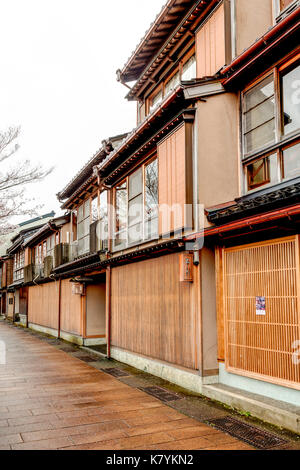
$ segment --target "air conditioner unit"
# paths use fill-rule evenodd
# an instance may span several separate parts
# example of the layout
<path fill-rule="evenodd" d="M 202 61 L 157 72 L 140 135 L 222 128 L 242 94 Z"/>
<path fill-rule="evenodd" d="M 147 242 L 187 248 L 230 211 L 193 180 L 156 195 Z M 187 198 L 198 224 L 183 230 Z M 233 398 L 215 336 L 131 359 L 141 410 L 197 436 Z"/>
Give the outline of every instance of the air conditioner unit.
<path fill-rule="evenodd" d="M 68 244 L 63 243 L 56 245 L 54 248 L 54 266 L 55 268 L 61 265 L 68 263 L 70 255 L 69 256 L 70 249 L 70 245 Z"/>
<path fill-rule="evenodd" d="M 30 264 L 24 267 L 24 282 L 27 283 L 32 282 L 34 278 L 34 265 L 32 264 Z"/>
<path fill-rule="evenodd" d="M 44 275 L 47 279 L 49 277 L 52 271 L 53 267 L 53 257 L 51 256 L 47 256 L 44 260 Z"/>
<path fill-rule="evenodd" d="M 78 258 L 78 241 L 75 241 L 71 243 L 70 248 L 70 261 L 72 261 Z"/>
<path fill-rule="evenodd" d="M 44 272 L 43 265 L 41 264 L 37 265 L 35 265 L 34 270 L 34 277 L 37 278 L 37 277 L 42 278 L 44 277 Z"/>

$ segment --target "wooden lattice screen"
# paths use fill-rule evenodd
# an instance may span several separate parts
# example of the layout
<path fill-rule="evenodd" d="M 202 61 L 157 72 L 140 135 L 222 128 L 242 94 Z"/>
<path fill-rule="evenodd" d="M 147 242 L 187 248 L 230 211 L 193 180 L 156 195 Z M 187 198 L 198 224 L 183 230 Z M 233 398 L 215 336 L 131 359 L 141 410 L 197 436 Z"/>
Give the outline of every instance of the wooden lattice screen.
<path fill-rule="evenodd" d="M 223 268 L 224 291 L 225 335 L 226 368 L 229 371 L 283 385 L 300 389 L 300 357 L 297 353 L 300 349 L 300 326 L 299 291 L 300 287 L 299 276 L 299 237 L 290 237 L 284 239 L 239 247 L 224 249 Z"/>

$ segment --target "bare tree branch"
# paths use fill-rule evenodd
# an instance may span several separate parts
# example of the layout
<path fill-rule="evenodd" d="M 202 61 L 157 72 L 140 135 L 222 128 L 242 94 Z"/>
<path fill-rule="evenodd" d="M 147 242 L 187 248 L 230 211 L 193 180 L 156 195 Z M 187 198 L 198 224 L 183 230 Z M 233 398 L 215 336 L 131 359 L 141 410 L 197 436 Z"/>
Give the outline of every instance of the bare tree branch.
<path fill-rule="evenodd" d="M 34 201 L 26 199 L 24 195 L 25 191 L 24 186 L 42 180 L 52 172 L 53 168 L 45 169 L 40 165 L 31 165 L 29 160 L 21 162 L 17 162 L 9 168 L 1 168 L 3 162 L 7 163 L 16 153 L 20 146 L 15 142 L 20 133 L 20 127 L 10 127 L 6 132 L 0 132 L 0 234 L 5 234 L 13 229 L 13 225 L 9 222 L 12 217 L 20 215 L 34 216 L 42 206 L 37 206 Z"/>

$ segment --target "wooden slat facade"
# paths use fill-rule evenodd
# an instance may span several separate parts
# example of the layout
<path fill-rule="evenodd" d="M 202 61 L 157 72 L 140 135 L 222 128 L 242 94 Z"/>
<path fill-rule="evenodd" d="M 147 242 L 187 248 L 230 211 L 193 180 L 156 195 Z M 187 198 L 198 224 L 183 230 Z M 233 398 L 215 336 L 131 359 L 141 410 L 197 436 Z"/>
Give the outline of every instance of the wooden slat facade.
<path fill-rule="evenodd" d="M 222 336 L 224 319 L 224 338 L 226 367 L 228 371 L 289 387 L 300 389 L 300 367 L 294 359 L 296 342 L 300 340 L 300 303 L 299 236 L 286 238 L 238 247 L 223 249 L 223 268 L 218 280 L 218 294 L 224 297 L 219 299 L 219 332 Z M 255 305 L 259 297 L 265 298 L 265 307 L 259 315 Z M 219 354 L 222 354 L 222 337 L 220 337 Z M 221 267 L 219 254 L 217 265 Z"/>
<path fill-rule="evenodd" d="M 159 234 L 166 234 L 183 228 L 192 226 L 192 194 L 193 190 L 192 161 L 192 125 L 189 123 L 184 123 L 157 146 L 159 183 Z"/>
<path fill-rule="evenodd" d="M 37 325 L 57 330 L 58 326 L 58 318 L 59 296 L 59 282 L 53 282 L 51 283 L 35 286 L 28 287 L 28 322 Z"/>
<path fill-rule="evenodd" d="M 76 295 L 72 293 L 72 284 L 68 279 L 62 281 L 61 286 L 61 330 L 65 332 L 77 335 L 83 335 L 83 310 L 84 306 L 85 298 L 80 295 Z"/>
<path fill-rule="evenodd" d="M 197 68 L 197 77 L 200 78 L 213 75 L 224 66 L 226 60 L 225 55 L 225 47 L 226 43 L 225 38 L 225 12 L 224 5 L 223 3 L 205 24 L 201 28 L 196 35 L 196 46 Z"/>
<path fill-rule="evenodd" d="M 111 328 L 112 338 L 111 345 L 136 353 L 195 370 L 198 366 L 197 349 L 197 338 L 199 315 L 197 310 L 199 290 L 197 282 L 190 283 L 180 282 L 179 254 L 171 254 L 160 258 L 148 260 L 112 269 L 112 297 L 111 312 L 112 324 Z M 193 267 L 194 272 L 198 269 Z"/>

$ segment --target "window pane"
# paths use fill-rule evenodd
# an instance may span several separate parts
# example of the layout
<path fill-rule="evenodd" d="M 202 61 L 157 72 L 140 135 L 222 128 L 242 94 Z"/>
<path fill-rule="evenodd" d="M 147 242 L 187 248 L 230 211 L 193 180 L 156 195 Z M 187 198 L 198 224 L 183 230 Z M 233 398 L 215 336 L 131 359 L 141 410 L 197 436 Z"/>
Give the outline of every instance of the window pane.
<path fill-rule="evenodd" d="M 142 177 L 142 168 L 140 168 L 134 173 L 129 177 L 129 199 L 131 199 L 138 195 L 142 193 L 143 178 Z"/>
<path fill-rule="evenodd" d="M 142 240 L 142 224 L 141 222 L 137 224 L 130 227 L 128 231 L 128 242 L 131 243 L 129 244 L 138 242 Z"/>
<path fill-rule="evenodd" d="M 95 197 L 92 201 L 92 222 L 94 222 L 98 220 L 98 197 Z"/>
<path fill-rule="evenodd" d="M 78 209 L 78 221 L 81 222 L 79 221 L 83 220 L 83 207 L 85 206 L 81 205 Z"/>
<path fill-rule="evenodd" d="M 114 243 L 114 247 L 120 249 L 126 246 L 127 242 L 127 231 L 123 231 L 121 232 L 116 234 L 115 237 Z"/>
<path fill-rule="evenodd" d="M 144 196 L 140 195 L 130 201 L 128 207 L 128 220 L 129 226 L 133 225 L 142 220 L 143 210 L 143 197 Z"/>
<path fill-rule="evenodd" d="M 159 237 L 158 236 L 158 219 L 157 217 L 150 220 L 145 223 L 145 230 L 144 235 L 145 239 L 150 239 Z"/>
<path fill-rule="evenodd" d="M 271 183 L 275 184 L 278 180 L 277 163 L 277 153 L 268 157 L 259 160 L 247 166 L 248 191 L 264 185 Z"/>
<path fill-rule="evenodd" d="M 275 141 L 275 118 L 273 120 L 264 124 L 245 135 L 245 152 L 248 153 L 254 150 L 262 147 Z"/>
<path fill-rule="evenodd" d="M 181 76 L 182 81 L 186 81 L 191 80 L 196 78 L 196 60 L 195 56 L 193 56 L 183 65 L 182 72 L 182 78 Z"/>
<path fill-rule="evenodd" d="M 151 218 L 155 216 L 157 211 L 158 199 L 158 168 L 157 159 L 156 159 L 145 167 L 145 203 L 146 217 Z"/>
<path fill-rule="evenodd" d="M 299 65 L 282 77 L 283 115 L 283 119 L 284 133 L 285 135 L 300 128 L 300 65 Z"/>
<path fill-rule="evenodd" d="M 151 112 L 159 105 L 163 98 L 163 96 L 162 91 L 160 91 L 152 98 L 150 108 L 150 112 Z"/>
<path fill-rule="evenodd" d="M 100 219 L 104 219 L 103 218 L 107 219 L 108 215 L 107 198 L 107 191 L 103 191 L 100 195 Z"/>
<path fill-rule="evenodd" d="M 300 175 L 300 143 L 298 143 L 298 144 L 285 150 L 284 150 L 283 154 L 284 172 L 284 178 L 289 179 L 296 177 Z"/>
<path fill-rule="evenodd" d="M 248 132 L 274 118 L 275 114 L 275 101 L 273 96 L 251 110 L 245 114 L 245 132 Z"/>
<path fill-rule="evenodd" d="M 85 200 L 84 207 L 84 218 L 86 218 L 90 216 L 90 202 L 89 198 L 86 202 Z"/>
<path fill-rule="evenodd" d="M 78 228 L 78 239 L 82 238 L 84 235 L 84 222 L 82 221 L 83 222 L 79 222 L 78 225 L 77 230 Z"/>
<path fill-rule="evenodd" d="M 126 182 L 116 188 L 116 232 L 126 228 L 127 226 L 127 187 Z"/>
<path fill-rule="evenodd" d="M 253 108 L 267 99 L 274 95 L 274 85 L 273 76 L 271 75 L 254 87 L 244 95 L 244 100 L 245 112 L 246 112 Z"/>
<path fill-rule="evenodd" d="M 167 95 L 173 91 L 177 86 L 180 82 L 180 76 L 179 71 L 166 83 L 165 88 L 165 94 Z"/>

